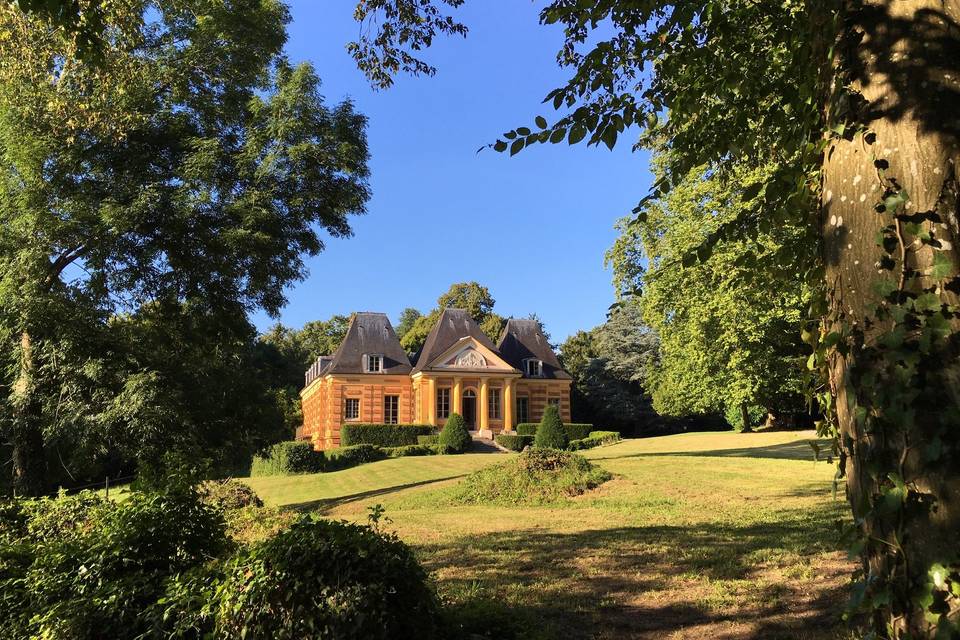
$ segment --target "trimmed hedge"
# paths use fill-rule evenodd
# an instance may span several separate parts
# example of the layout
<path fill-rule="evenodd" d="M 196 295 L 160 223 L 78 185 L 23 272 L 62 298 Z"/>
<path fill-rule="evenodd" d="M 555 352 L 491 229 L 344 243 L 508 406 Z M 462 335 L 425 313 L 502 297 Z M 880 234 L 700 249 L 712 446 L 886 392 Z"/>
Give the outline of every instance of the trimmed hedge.
<path fill-rule="evenodd" d="M 323 453 L 315 451 L 311 442 L 307 441 L 288 441 L 275 444 L 265 451 L 263 455 L 254 456 L 251 466 L 251 476 L 287 475 L 305 473 L 316 473 L 324 470 L 325 457 Z"/>
<path fill-rule="evenodd" d="M 437 455 L 437 450 L 435 446 L 418 444 L 386 448 L 384 450 L 389 458 L 393 458 L 413 456 L 418 456 Z"/>
<path fill-rule="evenodd" d="M 580 423 L 566 423 L 564 427 L 570 440 L 584 439 L 588 437 L 594 428 L 594 424 Z M 540 423 L 519 423 L 516 428 L 518 435 L 527 435 L 534 436 Z"/>
<path fill-rule="evenodd" d="M 528 446 L 532 446 L 534 438 L 534 436 L 530 435 L 499 434 L 495 437 L 495 441 L 501 446 L 510 450 L 519 452 Z"/>
<path fill-rule="evenodd" d="M 381 447 L 369 444 L 358 444 L 325 451 L 326 462 L 323 471 L 336 471 L 384 459 L 388 456 L 387 451 Z"/>
<path fill-rule="evenodd" d="M 439 444 L 439 434 L 432 434 L 430 435 L 418 435 L 416 439 L 418 445 L 435 445 Z"/>
<path fill-rule="evenodd" d="M 609 431 L 594 431 L 586 438 L 571 440 L 568 447 L 569 450 L 574 451 L 592 448 L 618 442 L 621 438 L 619 432 Z"/>
<path fill-rule="evenodd" d="M 383 447 L 394 447 L 418 444 L 418 437 L 431 434 L 435 431 L 434 427 L 428 425 L 408 424 L 349 423 L 341 425 L 340 438 L 340 446 L 347 446 L 367 444 Z"/>

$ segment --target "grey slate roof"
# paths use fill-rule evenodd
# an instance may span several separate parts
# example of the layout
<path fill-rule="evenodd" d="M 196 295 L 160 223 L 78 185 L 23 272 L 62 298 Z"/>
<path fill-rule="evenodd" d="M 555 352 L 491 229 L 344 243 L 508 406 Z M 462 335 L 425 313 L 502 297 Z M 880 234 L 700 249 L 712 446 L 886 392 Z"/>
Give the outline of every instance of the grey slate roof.
<path fill-rule="evenodd" d="M 536 320 L 510 318 L 507 322 L 504 332 L 497 347 L 500 354 L 509 364 L 524 372 L 526 378 L 523 359 L 534 358 L 542 361 L 542 377 L 548 379 L 571 379 L 570 375 L 563 370 L 557 357 Z"/>
<path fill-rule="evenodd" d="M 351 319 L 345 338 L 333 356 L 329 365 L 323 369 L 323 374 L 352 374 L 363 373 L 363 354 L 380 354 L 384 356 L 383 368 L 385 374 L 407 374 L 411 372 L 410 360 L 402 347 L 386 314 L 370 312 L 357 312 Z"/>
<path fill-rule="evenodd" d="M 424 370 L 435 359 L 461 339 L 469 336 L 496 353 L 497 349 L 492 342 L 483 332 L 468 312 L 462 309 L 453 309 L 449 308 L 443 310 L 439 319 L 427 337 L 424 344 L 416 358 L 416 365 L 413 372 Z"/>

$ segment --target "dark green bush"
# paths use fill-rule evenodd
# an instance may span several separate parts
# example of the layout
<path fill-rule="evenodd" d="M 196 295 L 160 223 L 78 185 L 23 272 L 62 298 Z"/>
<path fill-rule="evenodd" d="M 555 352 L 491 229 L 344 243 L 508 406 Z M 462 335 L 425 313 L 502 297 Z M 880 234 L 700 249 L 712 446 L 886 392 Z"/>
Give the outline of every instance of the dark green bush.
<path fill-rule="evenodd" d="M 538 448 L 565 449 L 569 443 L 569 439 L 566 431 L 560 418 L 558 408 L 554 405 L 548 405 L 545 409 L 544 414 L 536 433 L 534 441 L 534 446 Z"/>
<path fill-rule="evenodd" d="M 617 442 L 621 439 L 619 432 L 609 431 L 595 431 L 590 433 L 588 437 L 580 439 L 571 440 L 569 444 L 568 449 L 572 451 L 588 449 Z"/>
<path fill-rule="evenodd" d="M 500 434 L 495 437 L 495 441 L 502 447 L 515 451 L 522 451 L 524 448 L 533 444 L 534 436 L 528 435 Z"/>
<path fill-rule="evenodd" d="M 563 425 L 569 440 L 573 440 L 587 438 L 594 428 L 594 424 L 580 423 L 568 423 Z M 535 435 L 540 423 L 519 423 L 516 428 L 516 432 L 520 435 Z"/>
<path fill-rule="evenodd" d="M 417 436 L 417 444 L 424 445 L 434 445 L 439 444 L 439 434 L 432 434 L 428 435 L 423 435 Z"/>
<path fill-rule="evenodd" d="M 470 446 L 472 442 L 472 438 L 461 415 L 455 413 L 451 413 L 446 422 L 439 436 L 439 444 L 448 446 L 454 453 L 461 453 L 467 450 Z"/>
<path fill-rule="evenodd" d="M 185 573 L 230 549 L 222 513 L 200 502 L 196 492 L 180 489 L 163 493 L 134 493 L 123 504 L 103 501 L 86 494 L 42 500 L 27 506 L 29 530 L 46 530 L 50 535 L 44 539 L 29 533 L 14 545 L 5 545 L 0 555 L 0 627 L 3 637 L 69 638 L 75 640 L 107 638 L 133 638 L 150 631 L 147 612 L 164 594 L 167 580 L 178 574 Z"/>
<path fill-rule="evenodd" d="M 386 448 L 384 450 L 389 458 L 393 458 L 413 456 L 419 456 L 436 455 L 437 453 L 435 446 L 418 444 Z"/>
<path fill-rule="evenodd" d="M 200 499 L 203 503 L 225 511 L 239 509 L 250 506 L 263 507 L 263 502 L 251 488 L 247 485 L 232 479 L 225 479 L 221 480 L 211 480 L 200 483 L 197 488 Z"/>
<path fill-rule="evenodd" d="M 362 444 L 334 449 L 326 451 L 324 471 L 335 471 L 357 466 L 361 464 L 382 460 L 387 457 L 386 451 L 380 447 L 368 444 Z"/>
<path fill-rule="evenodd" d="M 418 436 L 428 435 L 434 432 L 435 428 L 429 425 L 413 425 L 364 423 L 346 423 L 341 426 L 340 437 L 340 446 L 349 446 L 361 444 L 369 444 L 384 447 L 394 447 L 418 444 Z"/>
<path fill-rule="evenodd" d="M 251 466 L 251 476 L 285 475 L 303 473 L 316 473 L 322 471 L 324 467 L 324 453 L 315 451 L 312 444 L 308 441 L 288 441 L 278 443 L 272 446 L 261 455 L 254 456 Z"/>
<path fill-rule="evenodd" d="M 474 473 L 450 490 L 454 503 L 465 504 L 541 504 L 554 502 L 580 494 L 601 484 L 611 477 L 607 471 L 593 465 L 580 455 L 553 449 L 531 449 L 502 463 L 482 469 Z"/>
<path fill-rule="evenodd" d="M 370 528 L 348 523 L 304 518 L 286 530 L 240 554 L 230 565 L 217 608 L 217 636 L 231 638 L 336 638 L 342 640 L 359 639 L 434 638 L 438 607 L 426 573 L 416 560 L 411 550 L 394 535 L 380 534 Z"/>

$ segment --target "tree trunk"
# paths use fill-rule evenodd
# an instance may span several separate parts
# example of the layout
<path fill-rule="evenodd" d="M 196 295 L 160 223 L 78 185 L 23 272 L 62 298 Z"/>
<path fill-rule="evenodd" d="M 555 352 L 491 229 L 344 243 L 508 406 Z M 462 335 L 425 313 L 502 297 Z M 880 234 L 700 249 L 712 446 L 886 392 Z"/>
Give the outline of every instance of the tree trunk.
<path fill-rule="evenodd" d="M 12 480 L 14 492 L 18 495 L 32 496 L 41 495 L 45 490 L 46 466 L 40 409 L 35 388 L 35 370 L 34 345 L 29 331 L 22 331 L 20 342 L 20 359 L 17 377 L 13 386 L 11 395 L 12 417 L 11 442 L 12 448 Z"/>
<path fill-rule="evenodd" d="M 747 402 L 742 402 L 740 406 L 741 419 L 742 423 L 742 432 L 747 433 L 752 431 L 752 427 Z"/>
<path fill-rule="evenodd" d="M 936 618 L 924 619 L 924 609 L 957 613 L 957 598 L 938 594 L 930 602 L 930 569 L 938 564 L 956 567 L 960 535 L 960 491 L 958 325 L 952 313 L 959 301 L 957 171 L 960 166 L 960 0 L 869 0 L 848 10 L 839 54 L 855 99 L 841 98 L 831 106 L 866 129 L 865 135 L 846 135 L 827 148 L 823 168 L 821 220 L 829 306 L 828 330 L 842 334 L 841 347 L 828 359 L 848 495 L 862 538 L 866 590 L 864 601 L 881 636 L 923 638 L 935 635 Z M 940 321 L 940 334 L 928 329 Z"/>

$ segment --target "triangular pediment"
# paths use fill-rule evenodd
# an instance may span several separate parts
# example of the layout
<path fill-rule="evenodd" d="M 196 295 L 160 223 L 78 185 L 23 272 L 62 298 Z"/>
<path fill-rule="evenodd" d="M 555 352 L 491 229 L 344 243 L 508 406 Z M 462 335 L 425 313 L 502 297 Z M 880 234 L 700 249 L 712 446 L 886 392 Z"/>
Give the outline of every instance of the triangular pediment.
<path fill-rule="evenodd" d="M 517 370 L 506 362 L 501 356 L 472 337 L 467 336 L 460 340 L 429 363 L 427 368 L 434 369 L 466 370 L 473 371 L 495 371 L 512 372 Z"/>

